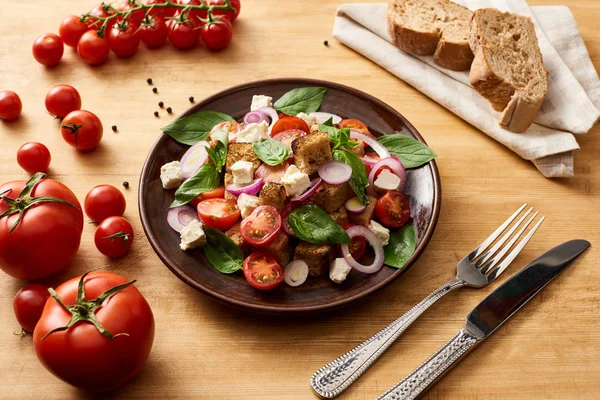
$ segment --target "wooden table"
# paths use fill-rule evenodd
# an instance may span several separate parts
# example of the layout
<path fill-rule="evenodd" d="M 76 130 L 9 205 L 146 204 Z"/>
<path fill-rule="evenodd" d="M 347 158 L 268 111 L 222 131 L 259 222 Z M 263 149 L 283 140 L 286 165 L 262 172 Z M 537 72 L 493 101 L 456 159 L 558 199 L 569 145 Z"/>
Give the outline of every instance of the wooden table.
<path fill-rule="evenodd" d="M 403 82 L 331 38 L 334 11 L 343 1 L 319 1 L 243 0 L 241 19 L 235 24 L 233 44 L 223 53 L 209 53 L 204 47 L 181 53 L 170 46 L 150 52 L 144 48 L 131 60 L 110 59 L 104 66 L 89 68 L 68 49 L 60 66 L 47 70 L 32 60 L 31 45 L 37 36 L 47 31 L 56 31 L 63 16 L 82 13 L 93 6 L 96 0 L 30 1 L 0 0 L 3 19 L 0 25 L 0 88 L 18 91 L 24 103 L 23 115 L 17 123 L 0 123 L 0 176 L 3 181 L 28 178 L 15 161 L 16 150 L 26 141 L 42 141 L 52 152 L 51 176 L 70 186 L 81 201 L 93 185 L 131 183 L 125 194 L 129 204 L 125 216 L 133 222 L 137 237 L 129 257 L 113 263 L 100 255 L 93 245 L 94 225 L 86 223 L 80 250 L 70 269 L 43 282 L 54 287 L 66 279 L 100 266 L 138 281 L 137 287 L 145 294 L 154 310 L 157 332 L 152 354 L 139 376 L 112 396 L 121 398 L 268 399 L 315 399 L 308 382 L 314 370 L 355 346 L 414 305 L 453 274 L 456 262 L 477 244 L 517 206 L 527 201 L 549 218 L 512 268 L 513 272 L 541 252 L 568 239 L 583 238 L 600 245 L 599 200 L 600 188 L 599 127 L 578 139 L 583 149 L 576 154 L 576 175 L 573 179 L 547 180 L 535 168 Z M 219 90 L 248 81 L 276 77 L 308 77 L 335 81 L 366 91 L 398 109 L 417 127 L 437 154 L 443 187 L 443 204 L 439 224 L 427 251 L 407 274 L 389 287 L 340 312 L 303 318 L 278 318 L 243 313 L 218 304 L 180 282 L 159 260 L 144 237 L 137 210 L 138 177 L 147 152 L 171 117 L 162 110 L 159 119 L 152 115 L 161 100 L 178 114 L 189 107 L 188 97 L 203 98 Z M 429 392 L 429 399 L 465 399 L 600 398 L 600 270 L 600 252 L 595 246 Z M 469 310 L 493 289 L 496 284 L 483 290 L 467 290 L 449 295 L 417 321 L 396 345 L 346 393 L 345 399 L 372 399 L 409 372 L 460 329 Z M 0 398 L 66 399 L 86 396 L 53 377 L 36 359 L 31 338 L 12 335 L 19 330 L 11 306 L 14 293 L 26 282 L 0 275 Z M 45 113 L 44 97 L 49 88 L 61 82 L 76 86 L 83 97 L 83 107 L 98 114 L 106 127 L 102 144 L 93 154 L 79 154 L 63 142 L 56 122 Z M 574 14 L 595 65 L 600 68 L 599 8 L 596 0 L 530 0 L 531 4 L 567 4 Z M 160 92 L 154 95 L 145 80 L 151 76 Z M 118 133 L 112 133 L 110 126 L 118 125 Z"/>

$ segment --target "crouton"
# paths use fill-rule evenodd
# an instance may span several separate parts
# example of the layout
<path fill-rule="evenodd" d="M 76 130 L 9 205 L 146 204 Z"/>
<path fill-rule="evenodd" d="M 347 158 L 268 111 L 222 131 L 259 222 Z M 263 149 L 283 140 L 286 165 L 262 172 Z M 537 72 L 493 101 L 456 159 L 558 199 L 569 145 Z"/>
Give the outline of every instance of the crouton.
<path fill-rule="evenodd" d="M 320 165 L 324 163 L 332 160 L 332 153 L 330 147 L 330 141 L 327 133 L 312 133 L 296 139 L 292 143 L 292 148 L 294 155 L 294 164 L 303 172 L 309 175 L 315 173 Z"/>
<path fill-rule="evenodd" d="M 367 196 L 369 201 L 369 203 L 363 212 L 359 214 L 350 214 L 349 219 L 350 223 L 357 225 L 361 225 L 367 227 L 374 214 L 375 206 L 377 199 L 371 196 Z"/>
<path fill-rule="evenodd" d="M 255 170 L 259 168 L 262 163 L 261 161 L 255 153 L 252 148 L 252 143 L 230 143 L 228 147 L 228 151 L 225 168 L 226 168 L 226 172 L 231 173 L 231 166 L 236 162 L 242 160 L 247 161 L 253 163 L 253 169 Z"/>
<path fill-rule="evenodd" d="M 260 200 L 262 205 L 270 205 L 276 208 L 278 211 L 282 211 L 286 198 L 286 192 L 285 188 L 282 184 L 271 182 L 267 182 L 262 188 L 259 195 Z"/>
<path fill-rule="evenodd" d="M 364 142 L 360 141 L 355 141 L 351 139 L 350 141 L 352 142 L 356 142 L 359 144 L 358 145 L 354 147 L 350 147 L 344 146 L 343 149 L 361 156 L 365 155 Z"/>
<path fill-rule="evenodd" d="M 279 264 L 284 268 L 290 263 L 291 257 L 291 251 L 290 240 L 287 234 L 281 231 L 276 235 L 274 240 L 267 245 L 263 246 L 253 246 L 251 251 L 266 251 L 270 252 L 275 255 Z"/>
<path fill-rule="evenodd" d="M 332 262 L 335 256 L 334 246 L 326 244 L 325 245 L 313 244 L 304 241 L 300 241 L 295 249 L 294 256 L 294 260 L 303 260 L 308 266 L 310 276 L 320 276 L 329 270 L 330 263 Z"/>
<path fill-rule="evenodd" d="M 233 184 L 233 176 L 231 173 L 227 172 L 224 176 L 224 182 L 225 186 L 230 185 L 228 184 Z M 237 196 L 234 195 L 230 193 L 226 190 L 224 196 L 225 199 L 230 199 L 237 200 Z"/>
<path fill-rule="evenodd" d="M 310 133 L 316 133 L 320 132 L 319 124 L 311 124 L 309 127 Z"/>
<path fill-rule="evenodd" d="M 249 243 L 245 242 L 240 232 L 241 225 L 241 221 L 239 221 L 229 229 L 225 233 L 235 244 L 239 246 L 245 256 L 249 255 L 251 249 Z"/>
<path fill-rule="evenodd" d="M 333 212 L 328 215 L 336 222 L 341 225 L 344 224 L 349 224 L 348 214 L 345 207 L 343 206 Z"/>
<path fill-rule="evenodd" d="M 324 181 L 314 194 L 309 197 L 309 200 L 320 207 L 328 213 L 332 213 L 344 205 L 345 201 L 354 195 L 352 188 L 348 182 L 338 185 L 329 184 Z"/>

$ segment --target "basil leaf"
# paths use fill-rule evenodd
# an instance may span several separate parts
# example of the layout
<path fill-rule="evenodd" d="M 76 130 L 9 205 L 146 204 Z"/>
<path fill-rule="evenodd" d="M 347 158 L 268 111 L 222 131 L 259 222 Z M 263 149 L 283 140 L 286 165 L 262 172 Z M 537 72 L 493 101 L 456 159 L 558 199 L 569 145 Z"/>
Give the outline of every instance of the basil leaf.
<path fill-rule="evenodd" d="M 215 165 L 215 169 L 219 172 L 221 171 L 223 166 L 226 164 L 227 152 L 227 148 L 222 141 L 218 141 L 215 146 L 214 150 L 209 147 L 205 147 L 211 159 Z"/>
<path fill-rule="evenodd" d="M 236 122 L 233 118 L 226 114 L 213 111 L 200 111 L 186 117 L 180 118 L 169 125 L 160 129 L 166 134 L 170 136 L 180 143 L 188 145 L 192 145 L 207 138 L 212 128 L 222 122 Z"/>
<path fill-rule="evenodd" d="M 226 274 L 230 274 L 242 269 L 243 260 L 244 258 L 241 250 L 227 235 L 220 231 L 205 225 L 202 226 L 205 233 L 207 242 L 204 248 L 204 253 L 211 265 L 220 272 Z"/>
<path fill-rule="evenodd" d="M 352 169 L 352 174 L 349 183 L 357 196 L 363 205 L 367 205 L 369 201 L 365 192 L 365 189 L 368 185 L 368 179 L 365 166 L 358 155 L 348 151 L 339 149 L 333 151 L 333 157 L 335 160 L 343 162 L 349 165 Z"/>
<path fill-rule="evenodd" d="M 328 133 L 330 141 L 334 144 L 333 151 L 342 147 L 354 148 L 359 145 L 357 141 L 350 140 L 350 129 L 346 128 L 338 129 L 330 125 L 331 119 L 322 124 L 319 125 L 319 131 Z"/>
<path fill-rule="evenodd" d="M 175 200 L 171 203 L 170 208 L 177 207 L 188 203 L 193 199 L 200 194 L 211 190 L 218 186 L 220 182 L 220 174 L 215 168 L 215 167 L 209 164 L 204 164 L 194 176 L 187 180 L 179 187 L 175 193 Z"/>
<path fill-rule="evenodd" d="M 306 87 L 293 89 L 285 94 L 275 102 L 274 107 L 278 112 L 284 113 L 290 115 L 296 115 L 302 112 L 309 113 L 317 111 L 320 107 L 323 99 L 326 92 L 326 88 L 320 87 Z"/>
<path fill-rule="evenodd" d="M 254 143 L 252 147 L 254 151 L 260 160 L 267 164 L 271 166 L 275 166 L 284 162 L 289 159 L 291 154 L 289 148 L 285 145 L 279 141 L 274 139 L 269 139 L 264 141 Z"/>
<path fill-rule="evenodd" d="M 288 216 L 288 222 L 295 235 L 300 239 L 313 244 L 339 244 L 343 243 L 350 244 L 351 240 L 349 236 L 343 228 L 337 223 L 323 210 L 319 207 L 314 205 L 306 205 L 293 210 Z"/>
<path fill-rule="evenodd" d="M 391 233 L 389 243 L 384 248 L 385 260 L 385 264 L 399 269 L 403 268 L 404 266 L 413 254 L 416 248 L 417 240 L 416 233 L 413 224 L 407 224 L 399 229 Z"/>
<path fill-rule="evenodd" d="M 408 136 L 400 134 L 393 134 L 389 135 L 384 135 L 376 139 L 387 148 L 390 153 L 397 156 L 400 160 L 405 168 L 416 168 L 434 159 L 436 155 L 428 146 L 423 143 Z"/>

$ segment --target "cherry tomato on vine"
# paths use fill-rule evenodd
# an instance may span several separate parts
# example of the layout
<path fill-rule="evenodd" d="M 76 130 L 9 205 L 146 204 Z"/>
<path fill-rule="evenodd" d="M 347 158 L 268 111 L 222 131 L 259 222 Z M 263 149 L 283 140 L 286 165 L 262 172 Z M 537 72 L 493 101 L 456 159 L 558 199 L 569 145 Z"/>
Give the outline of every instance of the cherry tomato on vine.
<path fill-rule="evenodd" d="M 47 298 L 48 300 L 49 294 L 48 289 L 44 286 L 37 284 L 29 284 L 20 289 L 15 296 L 13 303 L 13 309 L 17 320 L 20 326 L 27 332 L 33 332 L 35 327 L 41 317 Z"/>
<path fill-rule="evenodd" d="M 46 33 L 37 38 L 33 45 L 32 51 L 35 59 L 41 64 L 47 67 L 51 67 L 57 65 L 62 58 L 64 51 L 64 45 L 62 40 L 58 35 L 51 33 Z"/>
<path fill-rule="evenodd" d="M 122 23 L 116 23 L 111 29 L 107 31 L 106 36 L 107 41 L 111 49 L 118 57 L 123 58 L 130 57 L 136 53 L 141 39 L 135 34 L 137 27 L 129 23 L 120 24 Z"/>
<path fill-rule="evenodd" d="M 213 9 L 212 14 L 214 17 L 221 16 L 221 15 L 228 19 L 232 23 L 236 20 L 239 15 L 241 9 L 241 5 L 240 0 L 229 0 L 230 5 L 236 10 L 235 12 L 224 10 Z M 222 5 L 226 4 L 224 0 L 208 0 L 207 2 L 209 6 Z"/>
<path fill-rule="evenodd" d="M 141 24 L 142 21 L 145 17 L 145 12 L 142 8 L 138 10 L 134 11 L 129 14 L 127 21 L 129 25 L 133 25 L 137 27 Z M 140 6 L 140 2 L 136 0 L 121 0 L 116 7 L 117 11 L 126 12 L 130 10 L 134 9 Z M 120 16 L 119 19 L 121 21 L 124 19 Z"/>
<path fill-rule="evenodd" d="M 0 119 L 10 121 L 17 119 L 20 115 L 22 110 L 22 105 L 21 101 L 19 97 L 16 93 L 12 91 L 7 90 L 5 91 L 0 91 Z"/>
<path fill-rule="evenodd" d="M 94 114 L 88 111 L 82 110 L 77 110 L 68 114 L 63 120 L 61 124 L 61 131 L 63 138 L 66 142 L 80 151 L 91 151 L 96 147 L 102 138 L 103 134 L 103 127 L 99 118 Z"/>
<path fill-rule="evenodd" d="M 190 22 L 186 22 L 181 24 L 176 20 L 171 20 L 169 24 L 169 33 L 168 37 L 171 42 L 173 46 L 179 49 L 188 49 L 192 47 L 196 44 L 199 39 L 200 35 L 200 31 L 196 29 L 194 25 Z"/>
<path fill-rule="evenodd" d="M 118 216 L 113 216 L 103 220 L 98 226 L 95 233 L 94 240 L 97 249 L 104 255 L 111 258 L 119 258 L 124 256 L 129 251 L 134 239 L 134 234 L 132 226 L 125 218 Z"/>
<path fill-rule="evenodd" d="M 77 46 L 77 51 L 80 57 L 87 63 L 91 65 L 97 65 L 102 63 L 107 60 L 110 50 L 110 48 L 106 38 L 98 36 L 97 30 L 90 30 L 83 34 Z"/>
<path fill-rule="evenodd" d="M 152 16 L 156 15 L 162 17 L 160 18 L 164 18 L 173 17 L 176 13 L 178 9 L 177 8 L 177 7 L 162 7 L 158 8 L 154 8 L 148 13 Z M 150 6 L 156 4 L 163 4 L 167 2 L 167 0 L 147 0 L 146 5 Z"/>
<path fill-rule="evenodd" d="M 124 195 L 116 187 L 109 185 L 98 185 L 88 192 L 85 198 L 84 207 L 86 215 L 94 222 L 100 222 L 105 219 L 112 216 L 121 216 L 124 214 L 126 207 L 126 201 Z"/>
<path fill-rule="evenodd" d="M 90 17 L 88 21 L 86 22 L 89 28 L 99 29 L 102 25 L 102 22 L 93 17 L 105 18 L 115 13 L 110 9 L 110 5 L 105 3 L 101 3 L 93 7 L 89 13 L 91 17 Z"/>
<path fill-rule="evenodd" d="M 39 172 L 46 173 L 51 161 L 51 155 L 47 147 L 41 143 L 33 142 L 28 142 L 19 148 L 17 155 L 17 162 L 27 173 L 32 174 Z"/>
<path fill-rule="evenodd" d="M 81 21 L 81 17 L 74 15 L 69 15 L 63 19 L 59 27 L 59 35 L 63 41 L 67 46 L 73 47 L 77 47 L 78 42 L 81 37 L 89 28 L 87 24 Z"/>
<path fill-rule="evenodd" d="M 230 21 L 224 16 L 216 17 L 214 22 L 210 22 L 204 25 L 200 30 L 202 39 L 210 50 L 220 50 L 226 48 L 229 44 L 232 38 L 232 26 Z"/>
<path fill-rule="evenodd" d="M 62 118 L 71 112 L 80 109 L 82 103 L 80 95 L 76 89 L 69 85 L 60 84 L 53 87 L 47 94 L 45 100 L 45 105 L 47 110 L 51 115 Z"/>
<path fill-rule="evenodd" d="M 192 24 L 196 27 L 200 26 L 202 22 L 198 19 L 201 18 L 205 19 L 207 15 L 206 10 L 200 10 L 192 9 L 187 11 L 186 17 L 190 20 Z M 201 0 L 180 0 L 179 3 L 183 5 L 197 5 L 195 6 L 201 5 Z M 181 10 L 176 14 L 180 16 Z"/>
<path fill-rule="evenodd" d="M 164 19 L 159 16 L 152 16 L 149 23 L 144 22 L 137 31 L 136 34 L 140 39 L 141 41 L 145 43 L 148 48 L 157 48 L 163 45 L 166 41 L 168 37 L 169 33 L 169 29 Z"/>

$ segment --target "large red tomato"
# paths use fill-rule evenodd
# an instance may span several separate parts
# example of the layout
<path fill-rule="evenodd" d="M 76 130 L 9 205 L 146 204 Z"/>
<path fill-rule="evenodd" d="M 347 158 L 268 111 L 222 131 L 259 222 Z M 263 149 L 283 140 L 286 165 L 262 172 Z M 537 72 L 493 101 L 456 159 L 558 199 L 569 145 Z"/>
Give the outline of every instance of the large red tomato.
<path fill-rule="evenodd" d="M 149 305 L 141 293 L 123 277 L 109 272 L 94 272 L 67 281 L 58 287 L 46 303 L 41 317 L 34 330 L 33 341 L 37 356 L 44 366 L 57 377 L 74 386 L 95 392 L 112 390 L 122 385 L 136 375 L 146 362 L 152 347 L 155 328 L 153 315 Z M 78 294 L 78 284 L 82 281 L 83 292 Z M 121 286 L 111 297 L 109 290 Z M 81 320 L 66 328 L 74 318 Z M 59 304 L 56 298 L 60 299 L 64 305 Z"/>
<path fill-rule="evenodd" d="M 51 179 L 43 179 L 45 175 L 37 172 L 28 182 L 20 180 L 8 182 L 0 186 L 0 214 L 11 212 L 0 219 L 0 269 L 15 278 L 33 280 L 51 275 L 67 267 L 79 249 L 83 226 L 83 215 L 80 204 L 71 190 L 63 184 Z M 23 219 L 18 221 L 20 213 Z"/>

